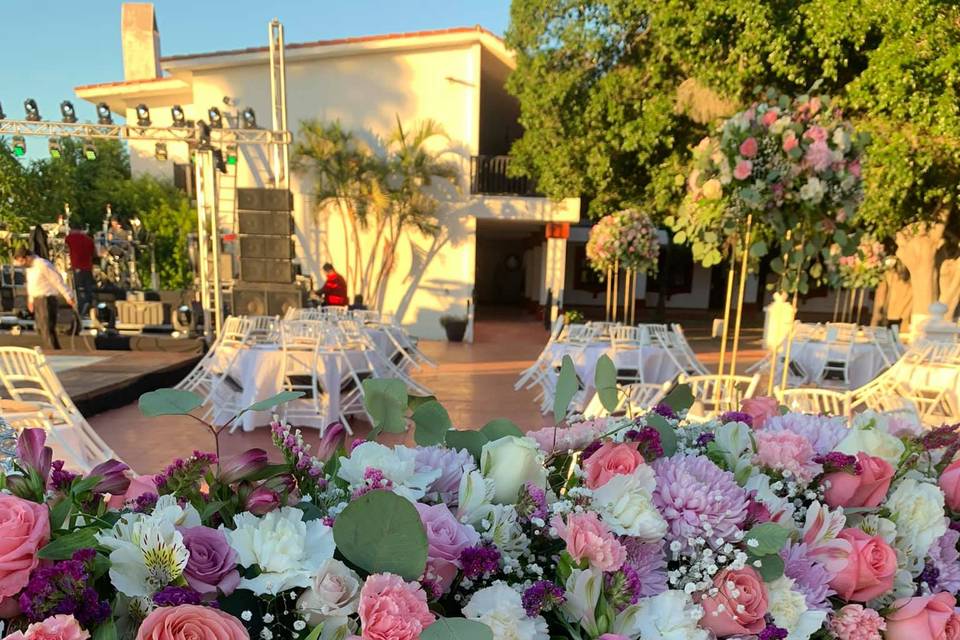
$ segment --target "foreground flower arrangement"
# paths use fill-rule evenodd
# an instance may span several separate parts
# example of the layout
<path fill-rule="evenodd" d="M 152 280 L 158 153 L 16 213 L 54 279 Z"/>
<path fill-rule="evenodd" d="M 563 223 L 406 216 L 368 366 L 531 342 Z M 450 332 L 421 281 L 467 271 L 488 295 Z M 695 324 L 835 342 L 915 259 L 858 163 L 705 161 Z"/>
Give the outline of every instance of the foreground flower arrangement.
<path fill-rule="evenodd" d="M 199 451 L 153 478 L 135 478 L 122 463 L 108 462 L 81 478 L 53 460 L 42 431 L 24 430 L 17 449 L 18 474 L 5 477 L 0 498 L 0 610 L 9 640 L 134 638 L 147 640 L 264 638 L 406 640 L 443 638 L 545 640 L 553 636 L 582 640 L 741 639 L 935 640 L 960 638 L 955 596 L 960 588 L 960 460 L 960 432 L 953 426 L 922 433 L 911 424 L 885 415 L 861 414 L 849 428 L 839 418 L 783 413 L 771 399 L 757 399 L 711 423 L 687 424 L 681 391 L 648 415 L 587 421 L 570 418 L 561 426 L 524 435 L 511 422 L 497 419 L 475 432 L 453 431 L 443 409 L 433 400 L 410 399 L 417 447 L 389 447 L 370 440 L 342 444 L 343 430 L 334 425 L 313 452 L 297 431 L 275 423 L 276 465 L 257 449 L 226 460 Z M 396 415 L 377 423 L 378 430 L 405 416 L 407 398 L 394 396 Z M 383 396 L 373 414 L 389 412 Z"/>

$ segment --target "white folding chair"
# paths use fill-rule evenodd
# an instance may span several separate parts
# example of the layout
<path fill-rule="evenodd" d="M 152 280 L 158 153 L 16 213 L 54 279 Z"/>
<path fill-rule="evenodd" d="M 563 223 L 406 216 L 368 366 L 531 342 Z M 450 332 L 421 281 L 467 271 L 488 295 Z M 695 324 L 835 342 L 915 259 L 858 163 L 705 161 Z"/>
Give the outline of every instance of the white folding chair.
<path fill-rule="evenodd" d="M 884 368 L 890 368 L 902 356 L 902 347 L 893 332 L 889 329 L 885 327 L 864 327 L 862 330 L 866 339 L 868 339 L 877 349 L 884 363 Z"/>
<path fill-rule="evenodd" d="M 816 377 L 818 384 L 846 389 L 850 389 L 851 383 L 850 367 L 857 338 L 857 326 L 837 323 L 827 325 L 825 340 L 827 351 L 823 366 Z"/>
<path fill-rule="evenodd" d="M 622 385 L 643 384 L 645 380 L 644 376 L 643 357 L 644 337 L 647 333 L 638 327 L 620 325 L 610 328 L 610 335 L 612 351 L 611 358 L 616 368 L 617 378 L 617 383 Z"/>
<path fill-rule="evenodd" d="M 775 393 L 779 402 L 795 412 L 819 415 L 844 416 L 849 418 L 851 413 L 850 408 L 850 392 L 815 388 L 778 389 Z"/>
<path fill-rule="evenodd" d="M 249 323 L 244 339 L 244 343 L 248 345 L 268 345 L 277 344 L 279 340 L 279 330 L 280 320 L 278 316 L 251 316 L 247 318 Z"/>
<path fill-rule="evenodd" d="M 682 374 L 698 376 L 710 375 L 708 370 L 698 359 L 684 336 L 680 325 L 674 324 L 670 326 L 651 324 L 647 326 L 651 337 L 660 347 L 664 349 L 668 357 Z"/>
<path fill-rule="evenodd" d="M 84 472 L 109 459 L 119 459 L 116 454 L 93 429 L 75 406 L 40 350 L 15 347 L 0 347 L 0 375 L 6 396 L 11 400 L 36 406 L 42 417 L 10 414 L 16 420 L 36 420 L 33 425 L 48 429 L 51 444 L 61 452 L 67 464 Z"/>
<path fill-rule="evenodd" d="M 328 414 L 329 404 L 328 394 L 321 376 L 322 370 L 319 361 L 319 355 L 324 338 L 325 324 L 317 321 L 301 320 L 285 321 L 280 327 L 280 343 L 282 352 L 280 377 L 282 390 L 303 393 L 300 398 L 283 404 L 281 408 L 281 416 L 284 421 L 295 421 L 301 419 L 306 419 L 316 422 Z"/>
<path fill-rule="evenodd" d="M 759 382 L 760 376 L 720 375 L 715 374 L 692 376 L 681 374 L 678 380 L 679 384 L 689 384 L 695 401 L 687 413 L 688 417 L 697 420 L 706 420 L 717 416 L 726 412 L 739 410 L 743 400 L 753 397 Z"/>
<path fill-rule="evenodd" d="M 552 362 L 551 348 L 559 338 L 564 328 L 564 317 L 560 315 L 553 321 L 548 340 L 546 344 L 533 364 L 522 372 L 514 386 L 515 391 L 523 388 L 533 381 L 531 385 L 536 384 L 536 379 L 546 374 L 546 370 L 551 366 Z"/>

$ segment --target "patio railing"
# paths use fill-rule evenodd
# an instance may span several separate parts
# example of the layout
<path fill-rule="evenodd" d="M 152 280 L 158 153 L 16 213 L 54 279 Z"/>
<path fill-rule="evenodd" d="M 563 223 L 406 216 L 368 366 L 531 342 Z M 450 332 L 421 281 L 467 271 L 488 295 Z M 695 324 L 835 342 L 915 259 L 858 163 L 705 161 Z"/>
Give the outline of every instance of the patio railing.
<path fill-rule="evenodd" d="M 536 190 L 536 185 L 534 181 L 525 177 L 512 177 L 508 175 L 508 168 L 511 160 L 509 156 L 498 156 L 481 155 L 471 157 L 471 194 L 500 195 L 541 196 Z"/>

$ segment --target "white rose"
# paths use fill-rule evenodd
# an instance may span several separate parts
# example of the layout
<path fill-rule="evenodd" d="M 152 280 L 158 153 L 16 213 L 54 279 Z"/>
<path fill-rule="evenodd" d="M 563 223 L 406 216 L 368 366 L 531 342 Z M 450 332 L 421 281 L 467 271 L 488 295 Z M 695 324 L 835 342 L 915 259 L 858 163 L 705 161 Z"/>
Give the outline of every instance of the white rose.
<path fill-rule="evenodd" d="M 899 483 L 884 505 L 890 512 L 890 517 L 896 525 L 897 533 L 895 544 L 896 548 L 921 564 L 932 544 L 946 532 L 947 527 L 944 509 L 944 495 L 938 486 L 908 478 Z"/>
<path fill-rule="evenodd" d="M 799 194 L 802 199 L 807 200 L 813 203 L 817 203 L 821 201 L 824 195 L 825 191 L 823 183 L 818 178 L 810 177 L 807 182 L 800 189 Z"/>
<path fill-rule="evenodd" d="M 506 436 L 484 445 L 481 453 L 480 466 L 484 476 L 493 480 L 495 485 L 494 502 L 503 504 L 517 501 L 519 489 L 528 481 L 540 486 L 545 486 L 547 478 L 543 454 L 535 440 L 526 437 Z"/>
<path fill-rule="evenodd" d="M 641 599 L 636 605 L 635 626 L 631 629 L 625 629 L 619 632 L 630 637 L 639 637 L 645 640 L 707 640 L 709 633 L 698 624 L 703 615 L 703 608 L 694 603 L 691 596 L 682 591 L 669 590 L 656 596 Z"/>
<path fill-rule="evenodd" d="M 521 595 L 503 582 L 498 582 L 476 592 L 462 611 L 465 618 L 480 622 L 488 626 L 492 631 L 494 640 L 549 640 L 549 633 L 547 624 L 542 616 L 531 618 L 527 616 L 522 603 Z"/>
<path fill-rule="evenodd" d="M 639 538 L 646 542 L 660 541 L 667 532 L 667 524 L 652 502 L 650 490 L 644 486 L 643 481 L 634 474 L 628 475 L 621 474 L 615 476 L 599 488 L 594 490 L 593 499 L 593 508 L 597 510 L 603 520 L 615 533 Z M 648 468 L 646 464 L 640 468 Z"/>
<path fill-rule="evenodd" d="M 818 611 L 808 609 L 804 595 L 793 589 L 794 583 L 793 579 L 783 576 L 767 584 L 768 600 L 768 612 L 773 618 L 776 625 L 788 631 L 787 640 L 807 640 L 816 631 L 821 628 L 826 618 L 826 611 Z"/>
<path fill-rule="evenodd" d="M 311 625 L 324 624 L 321 637 L 325 640 L 334 637 L 337 632 L 348 624 L 348 616 L 357 612 L 361 580 L 355 572 L 338 560 L 331 558 L 326 561 L 312 579 L 312 584 L 299 598 L 297 606 Z"/>
<path fill-rule="evenodd" d="M 366 442 L 353 449 L 349 457 L 339 457 L 338 476 L 348 482 L 352 490 L 365 485 L 364 474 L 368 468 L 378 469 L 393 484 L 393 492 L 415 502 L 425 495 L 427 487 L 441 475 L 441 469 L 416 471 L 416 450 L 399 445 L 392 448 L 375 442 Z"/>
<path fill-rule="evenodd" d="M 854 456 L 861 451 L 869 455 L 881 458 L 896 467 L 902 454 L 906 448 L 901 440 L 882 429 L 874 427 L 874 423 L 871 421 L 865 424 L 859 425 L 855 423 L 841 442 L 837 445 L 836 450 Z"/>

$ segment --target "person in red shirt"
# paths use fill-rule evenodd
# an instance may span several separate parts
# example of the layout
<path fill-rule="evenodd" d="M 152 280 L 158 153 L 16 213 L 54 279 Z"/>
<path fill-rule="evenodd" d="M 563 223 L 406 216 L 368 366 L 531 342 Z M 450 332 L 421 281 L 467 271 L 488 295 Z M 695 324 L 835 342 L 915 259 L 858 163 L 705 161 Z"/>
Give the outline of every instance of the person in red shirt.
<path fill-rule="evenodd" d="M 94 303 L 95 282 L 92 270 L 96 249 L 93 239 L 81 228 L 78 222 L 71 222 L 70 231 L 65 240 L 69 252 L 70 264 L 73 274 L 73 280 L 77 293 L 77 308 L 82 317 L 86 314 Z"/>
<path fill-rule="evenodd" d="M 323 301 L 322 306 L 348 306 L 348 299 L 347 284 L 344 278 L 340 274 L 336 272 L 332 264 L 326 262 L 322 267 L 326 280 L 324 285 L 320 292 Z"/>

